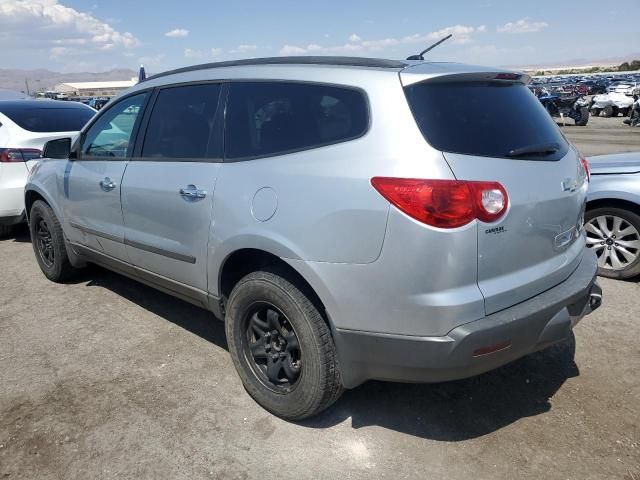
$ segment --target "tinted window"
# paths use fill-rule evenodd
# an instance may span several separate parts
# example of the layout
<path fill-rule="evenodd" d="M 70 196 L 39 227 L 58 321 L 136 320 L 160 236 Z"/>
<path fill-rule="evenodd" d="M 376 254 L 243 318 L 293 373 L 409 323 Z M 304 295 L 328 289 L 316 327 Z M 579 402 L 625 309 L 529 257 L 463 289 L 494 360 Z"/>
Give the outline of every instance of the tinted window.
<path fill-rule="evenodd" d="M 558 127 L 538 100 L 525 85 L 517 83 L 479 82 L 461 82 L 459 83 L 422 83 L 410 86 L 405 89 L 407 98 L 417 123 L 429 144 L 441 151 L 482 156 L 505 157 L 512 150 L 534 145 L 556 143 L 561 147 L 555 154 L 543 156 L 535 156 L 536 159 L 555 160 L 565 155 L 569 146 L 562 136 Z"/>
<path fill-rule="evenodd" d="M 355 138 L 365 133 L 368 126 L 368 108 L 363 94 L 356 90 L 331 86 L 285 82 L 244 82 L 231 84 L 227 108 L 225 149 L 227 158 L 240 158 L 265 156 L 305 149 L 336 143 Z"/>
<path fill-rule="evenodd" d="M 14 107 L 10 109 L 3 109 L 2 113 L 7 116 L 20 127 L 26 130 L 34 132 L 64 132 L 79 131 L 93 116 L 95 112 L 89 108 L 83 107 L 49 107 L 45 108 L 31 107 L 24 108 Z"/>
<path fill-rule="evenodd" d="M 82 157 L 116 157 L 121 158 L 129 156 L 131 147 L 131 136 L 147 93 L 136 95 L 128 97 L 116 103 L 101 115 L 86 133 L 82 148 Z"/>
<path fill-rule="evenodd" d="M 221 158 L 221 143 L 216 137 L 216 131 L 214 123 L 221 87 L 217 84 L 207 84 L 168 88 L 160 91 L 154 106 L 146 131 L 142 152 L 142 157 L 173 158 Z"/>

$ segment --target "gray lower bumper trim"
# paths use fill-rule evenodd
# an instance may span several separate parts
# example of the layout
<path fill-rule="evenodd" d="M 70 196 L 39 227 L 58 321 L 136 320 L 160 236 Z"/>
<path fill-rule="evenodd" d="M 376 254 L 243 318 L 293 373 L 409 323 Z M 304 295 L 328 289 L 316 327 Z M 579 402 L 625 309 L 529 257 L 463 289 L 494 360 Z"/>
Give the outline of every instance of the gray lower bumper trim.
<path fill-rule="evenodd" d="M 452 380 L 475 375 L 498 367 L 532 352 L 539 350 L 568 337 L 576 320 L 600 305 L 596 298 L 602 293 L 595 281 L 597 269 L 596 258 L 592 251 L 585 250 L 579 266 L 568 279 L 553 288 L 519 304 L 481 319 L 458 327 L 441 337 L 415 337 L 336 329 L 334 333 L 343 383 L 347 388 L 351 388 L 369 379 L 416 382 L 435 382 Z M 501 344 L 506 346 L 493 354 L 477 355 L 478 349 Z"/>

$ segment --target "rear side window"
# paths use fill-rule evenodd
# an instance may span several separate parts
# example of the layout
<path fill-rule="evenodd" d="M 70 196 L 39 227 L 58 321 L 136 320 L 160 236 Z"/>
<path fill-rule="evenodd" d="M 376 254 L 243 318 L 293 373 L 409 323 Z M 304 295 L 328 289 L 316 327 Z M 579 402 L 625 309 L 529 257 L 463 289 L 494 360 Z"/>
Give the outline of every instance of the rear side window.
<path fill-rule="evenodd" d="M 33 132 L 64 132 L 79 131 L 92 118 L 95 113 L 92 109 L 85 107 L 81 107 L 71 108 L 62 106 L 53 108 L 49 107 L 45 108 L 29 107 L 25 108 L 15 107 L 2 112 L 21 128 Z"/>
<path fill-rule="evenodd" d="M 308 149 L 346 141 L 363 135 L 368 127 L 368 106 L 363 93 L 355 89 L 325 85 L 288 82 L 240 82 L 231 84 L 227 108 L 225 134 L 225 145 L 226 157 L 231 159 L 263 157 Z"/>
<path fill-rule="evenodd" d="M 142 149 L 142 157 L 187 159 L 221 158 L 222 154 L 221 141 L 216 137 L 215 118 L 218 106 L 221 88 L 220 84 L 202 84 L 167 88 L 160 91 L 158 95 L 148 124 Z"/>
<path fill-rule="evenodd" d="M 499 82 L 460 82 L 444 83 L 428 82 L 415 84 L 405 88 L 406 96 L 416 121 L 427 142 L 436 149 L 446 152 L 482 156 L 508 158 L 511 151 L 529 146 L 556 143 L 560 147 L 555 153 L 542 155 L 538 154 L 516 157 L 520 159 L 556 160 L 567 154 L 568 146 L 555 123 L 536 97 L 523 84 Z"/>

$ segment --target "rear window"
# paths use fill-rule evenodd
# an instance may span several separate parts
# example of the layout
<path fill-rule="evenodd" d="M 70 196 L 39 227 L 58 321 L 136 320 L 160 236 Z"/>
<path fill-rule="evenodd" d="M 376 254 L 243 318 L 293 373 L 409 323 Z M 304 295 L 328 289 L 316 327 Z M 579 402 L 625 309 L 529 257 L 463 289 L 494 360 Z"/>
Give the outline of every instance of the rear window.
<path fill-rule="evenodd" d="M 568 152 L 568 145 L 557 126 L 539 101 L 524 84 L 516 83 L 494 82 L 470 82 L 448 83 L 427 82 L 415 84 L 405 88 L 407 98 L 416 121 L 427 142 L 436 149 L 446 152 L 481 156 L 509 158 L 510 151 L 534 145 L 557 143 L 560 148 L 554 154 L 533 154 L 516 157 L 522 159 L 556 160 L 561 158 Z"/>
<path fill-rule="evenodd" d="M 62 132 L 79 131 L 93 116 L 95 112 L 89 108 L 84 107 L 74 108 L 65 107 L 45 108 L 30 107 L 22 108 L 16 107 L 9 110 L 2 110 L 4 114 L 20 127 L 26 130 L 34 132 Z"/>
<path fill-rule="evenodd" d="M 227 109 L 225 135 L 225 148 L 226 158 L 232 159 L 261 157 L 281 154 L 313 148 L 346 141 L 363 135 L 368 128 L 368 108 L 364 95 L 359 90 L 328 85 L 281 82 L 239 82 L 231 84 Z"/>

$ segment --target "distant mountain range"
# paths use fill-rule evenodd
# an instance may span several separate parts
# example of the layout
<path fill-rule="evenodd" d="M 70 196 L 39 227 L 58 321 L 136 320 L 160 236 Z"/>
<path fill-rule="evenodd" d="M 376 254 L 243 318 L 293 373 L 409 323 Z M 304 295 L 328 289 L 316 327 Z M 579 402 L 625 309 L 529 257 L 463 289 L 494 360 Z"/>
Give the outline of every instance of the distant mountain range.
<path fill-rule="evenodd" d="M 0 69 L 0 88 L 8 89 L 27 93 L 27 83 L 30 93 L 41 91 L 52 90 L 58 83 L 72 82 L 95 81 L 128 80 L 139 75 L 137 71 L 126 69 L 117 69 L 101 72 L 60 73 L 44 69 L 25 70 L 16 69 Z M 554 69 L 561 68 L 571 68 L 589 66 L 616 66 L 624 62 L 640 58 L 640 52 L 630 55 L 593 60 L 581 58 L 559 62 L 553 62 L 524 65 L 511 65 L 507 67 L 523 70 Z"/>
<path fill-rule="evenodd" d="M 28 83 L 30 93 L 41 91 L 51 90 L 59 83 L 71 82 L 102 81 L 129 80 L 134 77 L 137 77 L 138 72 L 130 69 L 115 69 L 110 71 L 94 73 L 90 72 L 72 73 L 62 73 L 54 72 L 44 69 L 27 70 L 13 69 L 0 69 L 0 88 L 24 92 L 26 93 Z"/>
<path fill-rule="evenodd" d="M 625 62 L 640 59 L 640 52 L 636 52 L 628 55 L 616 57 L 612 57 L 600 59 L 591 59 L 579 58 L 565 61 L 541 63 L 524 65 L 508 65 L 507 68 L 511 68 L 525 70 L 548 69 L 569 68 L 592 66 L 596 67 L 617 66 Z"/>

